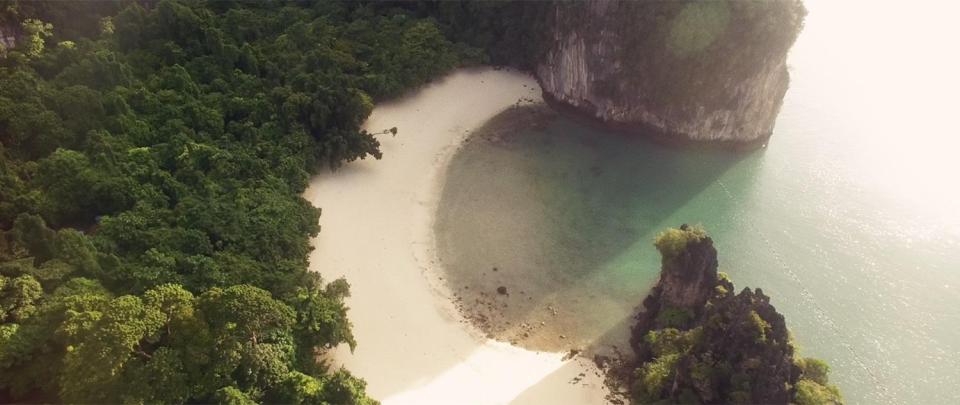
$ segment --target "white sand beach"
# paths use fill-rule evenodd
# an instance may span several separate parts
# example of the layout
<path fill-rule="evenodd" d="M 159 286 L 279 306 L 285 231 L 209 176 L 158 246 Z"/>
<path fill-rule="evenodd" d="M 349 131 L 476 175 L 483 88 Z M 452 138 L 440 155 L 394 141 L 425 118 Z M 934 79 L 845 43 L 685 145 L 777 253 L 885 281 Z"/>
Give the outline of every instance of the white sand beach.
<path fill-rule="evenodd" d="M 312 242 L 316 249 L 310 256 L 311 270 L 320 272 L 328 281 L 343 276 L 351 283 L 352 297 L 347 300 L 358 346 L 354 353 L 342 346 L 330 354 L 333 367 L 343 366 L 368 382 L 368 394 L 386 404 L 604 404 L 607 391 L 597 368 L 585 359 L 562 360 L 563 353 L 537 353 L 486 338 L 459 314 L 442 279 L 442 269 L 438 269 L 433 234 L 433 222 L 447 164 L 471 130 L 522 99 L 540 101 L 540 88 L 530 76 L 513 71 L 486 68 L 460 70 L 403 98 L 378 105 L 365 125 L 372 133 L 397 126 L 398 135 L 378 135 L 384 159 L 353 162 L 334 172 L 325 172 L 313 178 L 304 198 L 322 209 L 321 232 Z"/>

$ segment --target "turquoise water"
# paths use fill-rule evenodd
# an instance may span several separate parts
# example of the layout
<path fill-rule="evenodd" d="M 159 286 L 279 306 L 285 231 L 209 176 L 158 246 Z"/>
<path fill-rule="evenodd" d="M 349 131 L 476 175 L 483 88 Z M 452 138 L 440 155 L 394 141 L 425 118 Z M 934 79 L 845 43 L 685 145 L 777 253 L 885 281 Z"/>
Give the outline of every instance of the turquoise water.
<path fill-rule="evenodd" d="M 792 83 L 768 148 L 747 154 L 669 148 L 603 131 L 556 116 L 539 128 L 518 125 L 512 135 L 498 141 L 472 141 L 454 158 L 437 223 L 441 252 L 452 283 L 470 284 L 485 292 L 504 284 L 511 286 L 510 297 L 497 297 L 506 321 L 492 329 L 508 340 L 518 336 L 517 324 L 544 324 L 519 344 L 553 348 L 617 341 L 658 272 L 658 257 L 650 242 L 660 229 L 685 223 L 703 223 L 717 243 L 721 266 L 739 287 L 762 287 L 786 318 L 804 355 L 822 358 L 832 365 L 831 377 L 850 403 L 960 403 L 960 246 L 960 137 L 955 120 L 960 67 L 953 44 L 960 31 L 951 19 L 957 8 L 947 3 L 807 2 L 810 10 L 805 30 L 790 56 Z M 520 297 L 514 288 L 528 290 Z"/>

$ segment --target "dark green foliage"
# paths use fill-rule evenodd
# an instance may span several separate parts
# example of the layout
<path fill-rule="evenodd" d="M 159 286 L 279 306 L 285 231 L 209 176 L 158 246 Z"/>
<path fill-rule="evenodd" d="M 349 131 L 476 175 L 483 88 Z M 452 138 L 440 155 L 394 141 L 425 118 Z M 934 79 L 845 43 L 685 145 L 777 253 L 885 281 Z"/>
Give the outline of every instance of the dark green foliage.
<path fill-rule="evenodd" d="M 35 304 L 41 298 L 43 291 L 40 284 L 36 279 L 29 275 L 24 274 L 14 278 L 8 278 L 0 275 L 0 321 L 19 322 L 28 318 L 36 312 L 37 308 Z"/>
<path fill-rule="evenodd" d="M 0 7 L 3 11 L 0 15 L 0 25 L 7 27 L 18 27 L 20 22 L 30 19 L 37 19 L 53 25 L 51 31 L 59 38 L 74 39 L 80 37 L 97 35 L 102 29 L 101 19 L 117 12 L 126 1 L 122 0 L 107 0 L 91 2 L 37 1 L 33 0 L 0 0 Z M 22 36 L 22 32 L 18 31 L 14 33 Z"/>
<path fill-rule="evenodd" d="M 826 385 L 829 383 L 828 379 L 829 365 L 821 360 L 813 358 L 803 358 L 796 361 L 797 366 L 801 369 L 801 378 L 807 379 L 822 385 Z"/>
<path fill-rule="evenodd" d="M 663 328 L 677 328 L 685 326 L 692 319 L 692 315 L 689 310 L 678 308 L 662 308 L 659 312 L 655 321 L 658 327 Z"/>
<path fill-rule="evenodd" d="M 799 405 L 830 404 L 842 404 L 842 397 L 837 387 L 829 384 L 828 374 L 829 372 L 829 365 L 823 361 L 813 358 L 801 358 L 795 362 L 800 371 L 800 379 L 795 386 L 796 392 L 795 402 Z"/>
<path fill-rule="evenodd" d="M 512 66 L 528 70 L 533 69 L 545 51 L 545 43 L 552 37 L 547 24 L 554 6 L 550 1 L 530 1 L 422 0 L 417 2 L 397 2 L 396 5 L 406 7 L 421 15 L 435 18 L 446 35 L 456 41 L 466 60 L 470 62 Z"/>
<path fill-rule="evenodd" d="M 27 254 L 33 257 L 36 262 L 44 262 L 54 257 L 55 247 L 56 232 L 48 228 L 42 219 L 36 215 L 22 214 L 16 218 L 13 228 L 10 233 L 14 242 L 25 249 Z"/>
<path fill-rule="evenodd" d="M 0 400 L 29 396 L 51 401 L 179 403 L 189 401 L 247 403 L 254 401 L 365 404 L 364 384 L 344 371 L 329 372 L 314 360 L 318 353 L 344 343 L 355 346 L 343 301 L 350 289 L 343 279 L 326 284 L 306 271 L 309 238 L 318 232 L 319 211 L 300 196 L 314 171 L 370 156 L 381 157 L 376 138 L 360 128 L 377 99 L 398 95 L 454 67 L 478 51 L 446 41 L 438 24 L 409 10 L 348 2 L 290 3 L 162 1 L 77 3 L 1 1 L 0 26 L 15 27 L 16 46 L 0 51 L 0 371 Z"/>
<path fill-rule="evenodd" d="M 843 403 L 839 390 L 834 386 L 830 385 L 824 386 L 810 380 L 802 379 L 795 385 L 796 392 L 795 403 L 798 405 L 838 405 Z"/>

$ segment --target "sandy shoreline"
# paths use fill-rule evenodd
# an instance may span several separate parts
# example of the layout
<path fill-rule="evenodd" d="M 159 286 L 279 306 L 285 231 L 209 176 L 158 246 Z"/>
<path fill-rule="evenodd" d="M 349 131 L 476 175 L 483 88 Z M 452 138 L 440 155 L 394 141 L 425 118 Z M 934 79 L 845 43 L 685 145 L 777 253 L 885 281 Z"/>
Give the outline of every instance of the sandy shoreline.
<path fill-rule="evenodd" d="M 507 403 L 602 404 L 607 391 L 595 366 L 585 359 L 562 360 L 563 354 L 530 351 L 487 339 L 459 313 L 439 271 L 433 235 L 433 222 L 448 162 L 469 133 L 501 111 L 523 100 L 541 101 L 539 87 L 531 77 L 514 71 L 483 69 L 460 70 L 404 98 L 377 106 L 365 126 L 374 133 L 395 126 L 400 130 L 398 136 L 380 135 L 383 160 L 354 162 L 334 173 L 323 173 L 312 179 L 304 197 L 324 210 L 320 221 L 323 231 L 311 243 L 317 248 L 310 256 L 311 270 L 320 272 L 327 280 L 343 276 L 351 283 L 353 296 L 348 301 L 358 347 L 353 354 L 344 346 L 332 352 L 331 361 L 335 367 L 342 365 L 367 381 L 369 394 L 387 404 Z"/>

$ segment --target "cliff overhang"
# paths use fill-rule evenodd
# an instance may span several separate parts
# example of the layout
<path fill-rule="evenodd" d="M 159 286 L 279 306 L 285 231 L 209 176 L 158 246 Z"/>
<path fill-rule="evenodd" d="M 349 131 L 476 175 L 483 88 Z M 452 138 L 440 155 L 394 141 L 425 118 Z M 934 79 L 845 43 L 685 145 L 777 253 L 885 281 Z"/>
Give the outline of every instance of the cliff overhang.
<path fill-rule="evenodd" d="M 789 83 L 786 61 L 787 53 L 799 34 L 806 11 L 799 0 L 760 2 L 624 2 L 609 0 L 591 0 L 584 2 L 555 2 L 547 13 L 547 35 L 542 40 L 532 68 L 548 101 L 609 127 L 666 141 L 682 143 L 702 143 L 740 148 L 762 147 L 771 135 Z"/>

